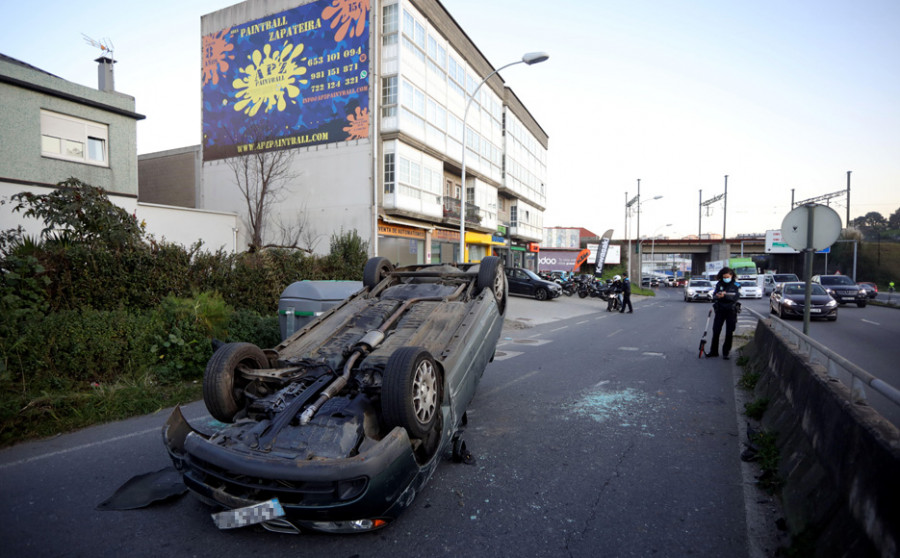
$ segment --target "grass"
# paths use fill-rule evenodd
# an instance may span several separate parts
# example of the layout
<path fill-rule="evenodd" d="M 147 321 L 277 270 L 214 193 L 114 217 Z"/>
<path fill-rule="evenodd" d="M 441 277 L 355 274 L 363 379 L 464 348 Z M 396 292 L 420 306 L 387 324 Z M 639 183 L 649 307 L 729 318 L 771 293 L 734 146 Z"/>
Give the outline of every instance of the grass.
<path fill-rule="evenodd" d="M 174 405 L 200 399 L 202 395 L 202 385 L 199 381 L 172 385 L 157 385 L 147 376 L 140 378 L 123 380 L 113 385 L 103 386 L 94 385 L 87 391 L 71 393 L 44 393 L 37 397 L 10 394 L 6 394 L 0 404 L 0 448 L 27 440 L 46 437 L 73 431 L 89 426 L 155 412 Z"/>
<path fill-rule="evenodd" d="M 761 470 L 761 474 L 758 478 L 758 485 L 763 489 L 770 493 L 774 493 L 780 490 L 784 484 L 778 473 L 778 469 L 780 457 L 777 446 L 777 433 L 769 431 L 762 431 L 751 436 L 751 440 L 756 446 L 758 450 L 758 462 Z"/>
<path fill-rule="evenodd" d="M 752 402 L 745 403 L 745 415 L 754 420 L 760 420 L 767 409 L 769 404 L 769 398 L 760 398 Z"/>

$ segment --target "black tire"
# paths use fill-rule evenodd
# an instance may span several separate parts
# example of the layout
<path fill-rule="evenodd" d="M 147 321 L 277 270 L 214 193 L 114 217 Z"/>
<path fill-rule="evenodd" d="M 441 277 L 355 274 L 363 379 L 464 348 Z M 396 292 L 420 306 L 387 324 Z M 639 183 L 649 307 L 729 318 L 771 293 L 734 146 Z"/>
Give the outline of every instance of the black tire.
<path fill-rule="evenodd" d="M 381 401 L 383 419 L 389 428 L 400 426 L 406 429 L 411 438 L 426 438 L 438 422 L 442 398 L 442 380 L 439 368 L 429 352 L 422 347 L 401 347 L 390 356 L 383 375 Z"/>
<path fill-rule="evenodd" d="M 577 292 L 579 298 L 585 298 L 589 295 L 587 290 L 583 288 L 579 288 Z"/>
<path fill-rule="evenodd" d="M 484 289 L 489 289 L 492 291 L 500 309 L 500 313 L 504 315 L 508 292 L 505 274 L 502 268 L 502 263 L 500 258 L 495 256 L 489 256 L 482 259 L 479 265 L 478 275 L 476 279 L 475 292 L 476 295 L 480 294 Z"/>
<path fill-rule="evenodd" d="M 539 301 L 544 301 L 548 299 L 548 294 L 546 290 L 547 289 L 539 288 L 535 291 L 535 298 Z"/>
<path fill-rule="evenodd" d="M 240 366 L 244 366 L 254 369 L 268 368 L 268 361 L 262 350 L 252 343 L 228 343 L 221 346 L 213 355 L 207 365 L 203 380 L 203 396 L 207 409 L 213 417 L 222 422 L 232 422 L 235 416 L 244 406 L 243 390 L 249 382 L 241 378 L 236 369 Z"/>
<path fill-rule="evenodd" d="M 365 288 L 372 288 L 378 284 L 393 270 L 393 266 L 388 258 L 378 257 L 368 259 L 365 265 L 363 273 L 363 283 Z"/>

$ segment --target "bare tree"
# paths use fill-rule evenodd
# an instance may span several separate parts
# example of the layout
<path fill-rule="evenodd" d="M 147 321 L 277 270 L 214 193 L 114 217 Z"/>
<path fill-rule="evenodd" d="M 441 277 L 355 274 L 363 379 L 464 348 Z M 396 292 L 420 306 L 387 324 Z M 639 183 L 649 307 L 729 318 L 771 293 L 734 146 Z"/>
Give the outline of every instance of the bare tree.
<path fill-rule="evenodd" d="M 308 211 L 304 203 L 291 220 L 286 222 L 281 214 L 277 220 L 277 226 L 279 230 L 279 240 L 277 244 L 267 244 L 266 247 L 272 247 L 295 248 L 302 250 L 308 253 L 312 254 L 322 235 L 317 233 L 309 223 Z"/>
<path fill-rule="evenodd" d="M 228 159 L 227 163 L 233 172 L 235 180 L 246 206 L 246 214 L 244 220 L 249 232 L 249 250 L 254 251 L 264 247 L 265 229 L 271 217 L 271 209 L 277 203 L 284 200 L 288 191 L 287 186 L 298 177 L 293 172 L 294 149 L 272 149 L 276 142 L 274 133 L 265 124 L 255 124 L 247 127 L 239 136 L 239 142 L 244 147 L 243 153 Z M 292 244 L 284 247 L 297 247 L 301 230 Z M 290 235 L 281 239 L 291 239 Z"/>

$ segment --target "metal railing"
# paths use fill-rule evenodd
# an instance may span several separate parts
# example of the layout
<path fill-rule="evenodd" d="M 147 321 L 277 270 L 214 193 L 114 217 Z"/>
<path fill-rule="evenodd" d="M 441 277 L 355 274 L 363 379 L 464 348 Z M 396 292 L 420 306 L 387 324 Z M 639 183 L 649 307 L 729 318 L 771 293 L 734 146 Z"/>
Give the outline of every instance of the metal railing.
<path fill-rule="evenodd" d="M 838 381 L 843 381 L 842 374 L 845 379 L 849 374 L 851 395 L 853 403 L 861 403 L 866 401 L 865 387 L 868 386 L 885 397 L 896 405 L 900 406 L 900 390 L 884 381 L 872 375 L 853 363 L 779 319 L 774 319 L 748 308 L 744 307 L 743 311 L 747 311 L 754 315 L 760 323 L 785 337 L 792 344 L 796 346 L 798 351 L 808 357 L 811 362 L 823 366 L 827 371 L 829 377 Z"/>

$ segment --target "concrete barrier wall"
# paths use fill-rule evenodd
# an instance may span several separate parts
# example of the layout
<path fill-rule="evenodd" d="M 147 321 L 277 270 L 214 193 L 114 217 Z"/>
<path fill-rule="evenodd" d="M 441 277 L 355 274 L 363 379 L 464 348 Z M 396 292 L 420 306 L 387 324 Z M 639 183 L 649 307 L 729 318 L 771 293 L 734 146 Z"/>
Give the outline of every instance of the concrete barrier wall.
<path fill-rule="evenodd" d="M 760 319 L 753 341 L 744 353 L 751 357 L 750 366 L 761 374 L 755 396 L 769 398 L 770 404 L 762 419 L 762 428 L 776 433 L 780 456 L 779 475 L 785 482 L 781 496 L 787 523 L 792 535 L 808 537 L 816 556 L 872 556 L 895 557 L 900 551 L 900 431 L 867 405 L 850 403 L 849 389 L 839 382 L 829 378 L 824 367 L 812 363 Z"/>

